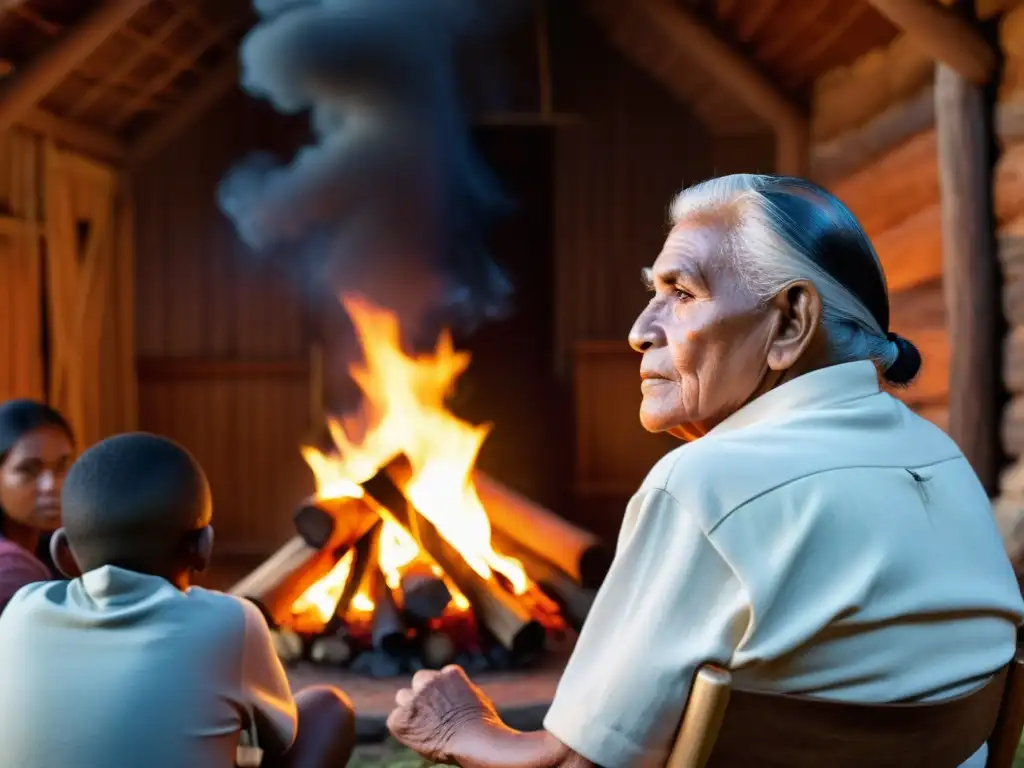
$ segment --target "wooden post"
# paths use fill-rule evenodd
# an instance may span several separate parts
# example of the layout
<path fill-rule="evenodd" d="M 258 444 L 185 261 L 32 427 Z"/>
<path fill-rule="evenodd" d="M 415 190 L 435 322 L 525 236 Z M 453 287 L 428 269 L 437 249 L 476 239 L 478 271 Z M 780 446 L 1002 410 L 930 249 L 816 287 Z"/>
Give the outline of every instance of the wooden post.
<path fill-rule="evenodd" d="M 949 433 L 959 445 L 990 495 L 997 493 L 999 464 L 999 417 L 998 406 L 1000 387 L 999 353 L 1000 307 L 998 264 L 995 249 L 991 203 L 993 179 L 984 87 L 974 84 L 952 67 L 939 63 L 936 74 L 935 93 L 943 249 L 944 286 L 948 316 L 950 354 L 949 409 Z"/>
<path fill-rule="evenodd" d="M 869 0 L 871 5 L 897 27 L 908 33 L 932 58 L 953 68 L 973 84 L 983 86 L 989 81 L 996 67 L 996 53 L 979 32 L 971 25 L 970 21 L 961 17 L 952 9 L 943 7 L 930 0 Z"/>

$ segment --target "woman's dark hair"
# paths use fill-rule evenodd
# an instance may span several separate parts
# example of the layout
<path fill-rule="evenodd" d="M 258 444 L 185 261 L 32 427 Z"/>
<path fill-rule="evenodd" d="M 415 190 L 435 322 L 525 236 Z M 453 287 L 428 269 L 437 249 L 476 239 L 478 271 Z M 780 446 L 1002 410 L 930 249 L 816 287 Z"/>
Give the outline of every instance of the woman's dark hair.
<path fill-rule="evenodd" d="M 6 461 L 7 456 L 17 442 L 33 431 L 48 427 L 57 429 L 62 432 L 74 443 L 73 432 L 68 422 L 59 412 L 47 405 L 30 399 L 17 399 L 8 401 L 0 405 L 0 466 Z"/>

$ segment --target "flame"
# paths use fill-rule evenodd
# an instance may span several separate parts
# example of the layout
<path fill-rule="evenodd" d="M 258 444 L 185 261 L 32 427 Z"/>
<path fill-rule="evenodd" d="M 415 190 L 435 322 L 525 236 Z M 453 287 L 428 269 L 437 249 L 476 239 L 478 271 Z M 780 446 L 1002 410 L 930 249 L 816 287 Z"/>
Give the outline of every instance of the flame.
<path fill-rule="evenodd" d="M 411 563 L 420 553 L 420 548 L 409 532 L 393 521 L 386 520 L 381 529 L 378 541 L 378 562 L 388 587 L 393 590 L 397 590 L 400 586 L 400 581 L 403 569 Z"/>
<path fill-rule="evenodd" d="M 450 335 L 443 332 L 432 355 L 408 356 L 401 349 L 399 324 L 396 315 L 355 296 L 341 298 L 356 330 L 365 361 L 350 368 L 350 373 L 364 394 L 364 409 L 353 417 L 329 419 L 328 426 L 336 451 L 326 454 L 313 447 L 302 447 L 302 454 L 314 474 L 319 499 L 363 496 L 362 484 L 398 455 L 406 455 L 412 472 L 403 490 L 412 504 L 462 556 L 470 567 L 485 579 L 499 572 L 517 595 L 526 592 L 529 583 L 519 561 L 496 552 L 492 547 L 490 522 L 472 481 L 472 470 L 489 425 L 474 426 L 457 418 L 444 406 L 456 379 L 465 371 L 470 359 L 469 353 L 455 351 Z M 386 515 L 378 537 L 378 562 L 389 588 L 397 589 L 403 570 L 424 554 L 410 532 Z M 453 597 L 451 608 L 456 611 L 468 611 L 469 601 L 434 564 L 435 572 L 444 578 Z M 361 588 L 350 605 L 351 610 L 372 609 L 372 601 Z"/>
<path fill-rule="evenodd" d="M 333 567 L 329 573 L 306 589 L 292 605 L 292 613 L 297 616 L 311 615 L 317 618 L 322 624 L 326 624 L 332 618 L 347 583 L 352 568 L 354 556 L 353 550 L 349 550 Z"/>
<path fill-rule="evenodd" d="M 374 606 L 373 600 L 365 592 L 359 592 L 354 596 L 350 606 L 350 608 L 353 612 L 360 613 L 372 613 Z"/>

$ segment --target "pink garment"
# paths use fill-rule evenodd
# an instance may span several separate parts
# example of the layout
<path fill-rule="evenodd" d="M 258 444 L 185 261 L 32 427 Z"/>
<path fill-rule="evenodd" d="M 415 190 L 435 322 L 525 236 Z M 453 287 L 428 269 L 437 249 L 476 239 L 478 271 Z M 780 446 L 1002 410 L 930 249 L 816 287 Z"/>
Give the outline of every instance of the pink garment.
<path fill-rule="evenodd" d="M 29 552 L 17 544 L 6 539 L 0 538 L 0 613 L 4 609 L 9 601 L 20 588 L 30 583 L 51 580 L 52 576 L 44 565 Z"/>

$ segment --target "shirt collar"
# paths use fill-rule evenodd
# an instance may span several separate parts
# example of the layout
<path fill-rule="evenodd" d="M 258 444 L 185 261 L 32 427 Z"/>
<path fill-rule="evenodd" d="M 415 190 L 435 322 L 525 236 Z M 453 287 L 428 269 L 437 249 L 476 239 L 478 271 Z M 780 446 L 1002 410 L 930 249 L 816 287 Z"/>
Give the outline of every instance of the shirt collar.
<path fill-rule="evenodd" d="M 77 580 L 84 595 L 96 605 L 115 606 L 135 603 L 149 599 L 181 594 L 179 590 L 167 580 L 161 577 L 137 572 L 113 566 L 107 565 L 86 572 Z"/>
<path fill-rule="evenodd" d="M 873 362 L 864 360 L 829 366 L 803 374 L 758 397 L 724 420 L 709 432 L 708 436 L 718 435 L 729 432 L 796 411 L 824 408 L 870 396 L 880 392 L 877 370 Z"/>

